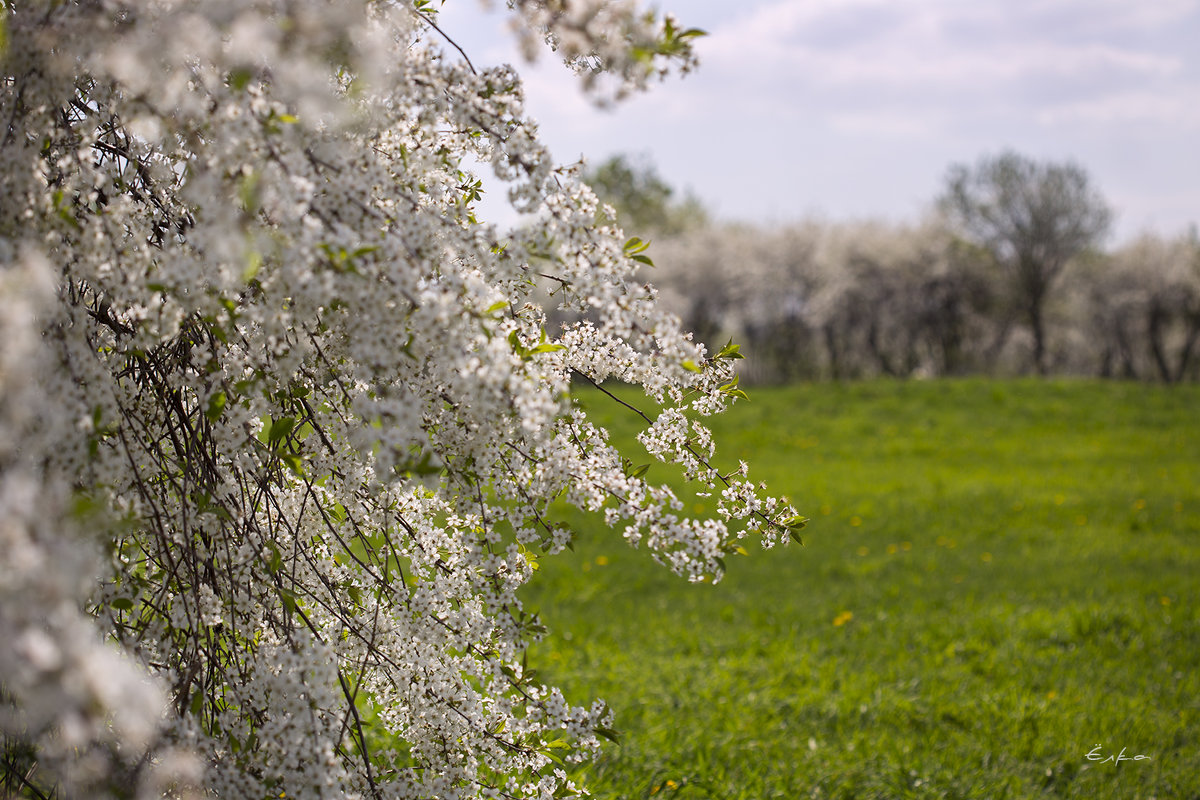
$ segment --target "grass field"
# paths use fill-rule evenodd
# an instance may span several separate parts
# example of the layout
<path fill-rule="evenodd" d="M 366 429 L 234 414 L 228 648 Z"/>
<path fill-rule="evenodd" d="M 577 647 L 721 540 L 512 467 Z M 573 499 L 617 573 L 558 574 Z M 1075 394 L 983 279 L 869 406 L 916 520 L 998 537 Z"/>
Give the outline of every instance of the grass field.
<path fill-rule="evenodd" d="M 747 458 L 753 473 L 811 517 L 804 545 L 731 559 L 726 580 L 715 586 L 685 584 L 601 527 L 584 528 L 573 553 L 547 560 L 526 595 L 552 632 L 531 654 L 531 664 L 578 703 L 603 696 L 615 710 L 622 737 L 584 776 L 601 798 L 1200 798 L 1200 387 L 1164 387 L 1118 383 L 965 381 L 809 385 L 757 391 L 716 423 L 721 464 Z M 625 438 L 636 420 L 616 407 L 602 415 Z"/>

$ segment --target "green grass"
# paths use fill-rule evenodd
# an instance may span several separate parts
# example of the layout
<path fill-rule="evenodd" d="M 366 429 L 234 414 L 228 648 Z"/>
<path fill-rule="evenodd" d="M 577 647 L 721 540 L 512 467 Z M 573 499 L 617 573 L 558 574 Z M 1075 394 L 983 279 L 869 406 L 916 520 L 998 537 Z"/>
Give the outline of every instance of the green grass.
<path fill-rule="evenodd" d="M 728 576 L 717 586 L 685 584 L 601 526 L 584 527 L 574 553 L 547 559 L 525 597 L 552 630 L 530 660 L 575 703 L 603 696 L 615 710 L 622 736 L 583 777 L 602 798 L 1200 798 L 1200 389 L 1102 382 L 968 381 L 810 385 L 752 391 L 750 400 L 716 421 L 720 463 L 750 460 L 753 473 L 811 517 L 804 544 L 730 560 Z M 627 439 L 636 420 L 594 397 L 593 409 Z M 1118 764 L 1086 760 L 1097 743 L 1103 755 L 1150 756 Z"/>

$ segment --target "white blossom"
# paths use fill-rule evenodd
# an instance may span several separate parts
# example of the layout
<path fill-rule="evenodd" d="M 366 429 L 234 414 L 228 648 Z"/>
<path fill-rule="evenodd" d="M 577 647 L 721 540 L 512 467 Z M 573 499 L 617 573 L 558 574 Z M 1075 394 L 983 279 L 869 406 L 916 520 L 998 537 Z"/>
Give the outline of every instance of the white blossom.
<path fill-rule="evenodd" d="M 613 721 L 605 705 L 575 706 L 524 670 L 524 650 L 544 629 L 518 596 L 540 557 L 566 548 L 572 534 L 555 516 L 556 499 L 589 511 L 688 579 L 716 579 L 740 538 L 756 530 L 772 543 L 796 514 L 745 481 L 711 466 L 715 444 L 697 419 L 733 399 L 729 361 L 707 356 L 637 279 L 620 230 L 597 224 L 597 200 L 572 168 L 556 168 L 523 110 L 520 81 L 511 68 L 475 69 L 441 34 L 430 2 L 209 0 L 60 0 L 6 4 L 0 190 L 0 640 L 0 731 L 39 764 L 38 775 L 82 796 L 179 796 L 337 798 L 555 797 L 582 792 L 555 763 L 588 759 Z M 545 39 L 587 76 L 601 100 L 644 85 L 673 62 L 691 68 L 690 33 L 625 2 L 510 2 L 518 26 Z M 603 386 L 611 378 L 638 385 L 663 411 L 645 419 L 645 448 L 722 495 L 719 519 L 686 519 L 675 493 L 635 472 L 572 399 L 573 381 Z M 486 163 L 539 224 L 502 232 L 475 219 L 476 163 Z M 542 288 L 579 321 L 550 331 Z M 616 76 L 616 89 L 598 84 L 598 69 Z"/>

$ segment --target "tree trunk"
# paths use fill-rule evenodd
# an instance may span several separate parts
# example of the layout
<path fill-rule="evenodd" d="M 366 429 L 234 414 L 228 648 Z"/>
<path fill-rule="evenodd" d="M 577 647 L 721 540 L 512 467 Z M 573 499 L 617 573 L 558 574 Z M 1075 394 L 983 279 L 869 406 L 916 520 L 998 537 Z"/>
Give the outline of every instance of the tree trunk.
<path fill-rule="evenodd" d="M 834 325 L 826 323 L 823 327 L 824 337 L 829 360 L 830 371 L 832 379 L 837 380 L 841 378 L 840 369 L 840 363 L 836 332 Z"/>
<path fill-rule="evenodd" d="M 1167 313 L 1158 302 L 1153 302 L 1148 312 L 1147 327 L 1147 335 L 1152 357 L 1163 383 L 1173 383 L 1173 375 L 1165 352 L 1164 335 L 1163 329 L 1167 319 Z"/>
<path fill-rule="evenodd" d="M 1200 338 L 1200 314 L 1188 316 L 1187 321 L 1188 329 L 1184 345 L 1180 353 L 1175 375 L 1176 382 L 1182 382 L 1186 375 L 1197 343 Z"/>
<path fill-rule="evenodd" d="M 1034 362 L 1036 371 L 1039 376 L 1046 376 L 1048 372 L 1046 361 L 1046 351 L 1043 306 L 1042 297 L 1035 300 L 1031 299 L 1029 310 L 1029 320 L 1034 341 Z"/>

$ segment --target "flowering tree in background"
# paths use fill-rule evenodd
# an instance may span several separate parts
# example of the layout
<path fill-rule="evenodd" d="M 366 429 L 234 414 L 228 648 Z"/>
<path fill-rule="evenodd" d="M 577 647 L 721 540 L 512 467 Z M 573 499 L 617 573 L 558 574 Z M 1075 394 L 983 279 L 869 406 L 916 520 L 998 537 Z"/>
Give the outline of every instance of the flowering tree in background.
<path fill-rule="evenodd" d="M 1080 315 L 1087 323 L 1079 337 L 1089 343 L 1102 375 L 1126 378 L 1152 378 L 1171 383 L 1195 377 L 1195 361 L 1200 342 L 1200 240 L 1194 231 L 1172 237 L 1144 234 L 1100 259 L 1075 279 Z"/>
<path fill-rule="evenodd" d="M 756 533 L 768 546 L 793 533 L 803 520 L 747 480 L 744 467 L 723 473 L 710 466 L 714 446 L 701 420 L 736 397 L 731 348 L 710 356 L 659 309 L 654 292 L 633 279 L 641 244 L 628 244 L 572 170 L 555 166 L 522 108 L 520 81 L 511 68 L 477 69 L 440 28 L 431 0 L 74 0 L 2 2 L 3 85 L 0 96 L 0 514 L 0 780 L 7 795 L 125 797 L 206 792 L 219 797 L 560 797 L 579 793 L 561 766 L 589 758 L 613 723 L 603 703 L 576 708 L 524 668 L 523 652 L 542 630 L 516 594 L 542 556 L 568 547 L 573 533 L 555 520 L 558 501 L 592 512 L 688 580 L 716 579 L 741 538 Z M 509 0 L 524 44 L 547 41 L 583 76 L 586 90 L 605 103 L 693 61 L 690 31 L 626 2 Z M 670 489 L 647 481 L 572 401 L 572 381 L 600 385 L 610 378 L 640 385 L 655 404 L 639 439 L 649 452 L 720 495 L 717 519 L 688 519 Z M 468 165 L 487 164 L 534 224 L 506 232 L 477 221 L 473 210 L 483 185 Z M 548 332 L 539 298 L 546 287 L 577 322 Z"/>
<path fill-rule="evenodd" d="M 690 329 L 714 344 L 731 336 L 745 342 L 750 353 L 739 374 L 745 382 L 781 382 L 812 377 L 849 378 L 876 375 L 904 376 L 961 374 L 979 366 L 985 342 L 994 337 L 985 304 L 991 291 L 980 269 L 959 257 L 954 241 L 934 219 L 918 225 L 894 225 L 868 221 L 842 222 L 811 220 L 765 227 L 726 223 L 656 241 L 654 279 L 664 302 L 681 315 Z"/>

